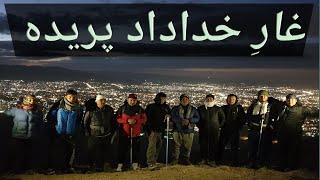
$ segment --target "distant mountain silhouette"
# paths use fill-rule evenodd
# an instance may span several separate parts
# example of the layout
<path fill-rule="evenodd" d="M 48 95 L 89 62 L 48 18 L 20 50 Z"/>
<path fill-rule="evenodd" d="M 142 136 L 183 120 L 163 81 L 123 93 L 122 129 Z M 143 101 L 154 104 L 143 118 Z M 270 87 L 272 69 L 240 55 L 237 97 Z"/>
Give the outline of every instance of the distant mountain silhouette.
<path fill-rule="evenodd" d="M 315 80 L 302 80 L 294 76 L 294 78 L 285 80 L 272 78 L 272 82 L 265 79 L 259 76 L 254 78 L 252 74 L 244 72 L 231 75 L 227 73 L 216 73 L 211 76 L 208 72 L 196 71 L 186 72 L 182 71 L 172 72 L 168 71 L 156 73 L 145 72 L 141 69 L 132 69 L 132 71 L 117 69 L 111 70 L 110 68 L 104 71 L 87 71 L 85 67 L 80 70 L 73 70 L 62 67 L 52 66 L 35 66 L 13 65 L 0 65 L 0 79 L 5 80 L 49 81 L 75 81 L 73 80 L 84 81 L 91 80 L 107 82 L 134 83 L 132 84 L 148 81 L 158 83 L 183 82 L 194 83 L 235 84 L 244 83 L 248 85 L 264 85 L 283 86 L 285 85 L 302 88 L 307 87 L 316 87 Z M 316 73 L 313 72 L 306 74 L 308 72 L 300 72 L 305 73 L 306 77 Z M 264 72 L 271 74 L 279 75 L 279 72 Z M 236 76 L 237 74 L 237 78 L 233 78 Z"/>
<path fill-rule="evenodd" d="M 158 76 L 155 80 L 153 76 L 149 76 L 146 74 L 138 72 L 130 72 L 108 71 L 104 71 L 90 72 L 83 70 L 84 71 L 78 70 L 73 70 L 65 68 L 59 67 L 30 66 L 16 65 L 0 65 L 0 80 L 13 80 L 44 81 L 70 81 L 79 80 L 84 81 L 92 79 L 99 81 L 124 82 L 131 83 L 135 83 L 142 82 L 146 80 L 153 81 L 157 80 L 168 81 L 170 80 L 170 77 L 164 77 Z"/>
<path fill-rule="evenodd" d="M 86 80 L 90 79 L 94 77 L 93 73 L 68 69 L 59 67 L 52 67 L 32 66 L 10 65 L 0 65 L 0 79 L 4 79 L 13 80 L 17 79 L 26 80 L 46 80 L 48 81 L 53 80 L 51 81 L 58 80 Z"/>
<path fill-rule="evenodd" d="M 102 71 L 98 72 L 91 72 L 76 70 L 71 70 L 66 68 L 58 67 L 52 67 L 34 66 L 12 65 L 0 65 L 0 79 L 5 80 L 33 80 L 56 81 L 63 80 L 67 81 L 80 80 L 86 81 L 87 80 L 94 79 L 100 81 L 117 81 L 136 82 L 140 79 L 139 81 L 143 81 L 145 75 L 137 73 L 127 73 Z"/>

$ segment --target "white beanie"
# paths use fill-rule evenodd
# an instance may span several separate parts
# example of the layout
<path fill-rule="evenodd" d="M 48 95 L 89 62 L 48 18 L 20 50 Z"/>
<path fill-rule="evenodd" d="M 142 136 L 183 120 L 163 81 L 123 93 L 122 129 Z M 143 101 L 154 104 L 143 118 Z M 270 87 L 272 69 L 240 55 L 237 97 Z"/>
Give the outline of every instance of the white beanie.
<path fill-rule="evenodd" d="M 102 99 L 107 99 L 102 95 L 97 95 L 96 98 L 95 102 L 96 102 Z"/>

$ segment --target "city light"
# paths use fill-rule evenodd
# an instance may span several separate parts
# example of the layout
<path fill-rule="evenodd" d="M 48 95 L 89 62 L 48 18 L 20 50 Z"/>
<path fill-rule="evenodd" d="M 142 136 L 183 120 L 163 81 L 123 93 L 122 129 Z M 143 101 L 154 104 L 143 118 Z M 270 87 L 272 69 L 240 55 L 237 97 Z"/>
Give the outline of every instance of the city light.
<path fill-rule="evenodd" d="M 73 81 L 72 82 L 62 81 L 51 82 L 41 81 L 5 80 L 0 80 L 0 86 L 2 90 L 0 96 L 0 112 L 15 106 L 19 98 L 27 94 L 33 94 L 38 98 L 40 103 L 48 110 L 52 104 L 64 96 L 65 91 L 71 88 L 77 90 L 79 94 L 79 99 L 82 104 L 87 100 L 91 98 L 95 98 L 95 94 L 103 94 L 107 99 L 107 103 L 116 110 L 122 105 L 129 93 L 136 93 L 141 106 L 145 108 L 147 104 L 152 103 L 156 93 L 161 91 L 167 93 L 167 103 L 171 106 L 179 104 L 179 97 L 183 92 L 189 95 L 193 105 L 197 107 L 203 104 L 204 99 L 207 94 L 211 93 L 215 95 L 215 100 L 217 105 L 220 106 L 225 104 L 227 95 L 232 93 L 237 95 L 239 98 L 239 103 L 242 104 L 245 109 L 247 109 L 257 95 L 258 90 L 263 89 L 267 89 L 272 97 L 280 100 L 284 100 L 286 95 L 293 92 L 300 100 L 303 105 L 318 112 L 319 94 L 318 90 L 308 89 L 296 89 L 285 87 L 248 86 L 242 83 L 235 85 L 214 84 L 206 83 L 158 83 L 146 82 L 138 84 L 98 82 L 94 81 L 87 82 Z M 304 135 L 313 137 L 319 135 L 319 118 L 307 118 L 303 126 Z"/>

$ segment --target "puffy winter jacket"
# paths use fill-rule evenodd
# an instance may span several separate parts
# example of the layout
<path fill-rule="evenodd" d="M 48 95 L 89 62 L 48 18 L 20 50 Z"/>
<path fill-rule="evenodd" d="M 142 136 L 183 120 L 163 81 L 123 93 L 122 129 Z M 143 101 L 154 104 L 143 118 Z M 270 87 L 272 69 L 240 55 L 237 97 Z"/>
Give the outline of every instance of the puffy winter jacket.
<path fill-rule="evenodd" d="M 133 106 L 129 106 L 126 102 L 125 105 L 121 106 L 118 111 L 117 114 L 117 121 L 120 125 L 123 133 L 124 133 L 125 136 L 130 137 L 131 135 L 131 127 L 132 129 L 132 137 L 136 137 L 139 136 L 142 130 L 143 125 L 146 123 L 147 119 L 146 114 L 141 106 L 137 105 Z M 132 125 L 131 126 L 128 122 L 128 119 L 135 119 L 136 121 L 136 123 Z"/>
<path fill-rule="evenodd" d="M 110 106 L 106 105 L 103 109 L 101 109 L 97 107 L 93 110 L 86 112 L 84 119 L 85 128 L 86 132 L 87 135 L 96 136 L 102 136 L 110 134 L 114 129 L 115 124 L 114 111 Z"/>
<path fill-rule="evenodd" d="M 5 111 L 5 114 L 13 119 L 12 137 L 17 138 L 26 139 L 39 136 L 41 135 L 41 131 L 43 127 L 43 116 L 41 112 L 41 111 L 34 110 L 36 111 L 31 110 L 29 111 L 18 108 L 12 108 L 11 110 Z"/>
<path fill-rule="evenodd" d="M 51 115 L 53 118 L 56 117 L 55 129 L 57 134 L 62 135 L 74 135 L 79 131 L 81 127 L 82 115 L 82 108 L 79 106 L 72 110 L 69 110 L 65 109 L 64 102 L 62 99 L 60 102 L 59 108 L 51 110 Z"/>
<path fill-rule="evenodd" d="M 227 133 L 232 133 L 233 131 L 237 131 L 241 129 L 241 128 L 245 123 L 246 121 L 245 116 L 245 112 L 242 106 L 240 105 L 223 105 L 222 108 L 225 114 L 225 118 L 226 120 L 221 130 Z"/>
<path fill-rule="evenodd" d="M 290 107 L 284 106 L 282 111 L 279 116 L 279 120 L 277 122 L 277 132 L 278 130 L 277 136 L 281 136 L 276 138 L 286 139 L 293 139 L 302 136 L 302 126 L 307 116 L 308 117 L 312 117 L 313 114 L 306 108 L 300 105 L 296 105 L 292 107 Z"/>
<path fill-rule="evenodd" d="M 207 107 L 207 108 L 203 105 L 198 108 L 200 118 L 199 122 L 197 124 L 199 128 L 200 133 L 206 133 L 210 132 L 210 129 L 213 132 L 218 132 L 219 128 L 222 127 L 225 122 L 225 115 L 222 109 L 223 108 L 217 107 L 219 106 Z"/>

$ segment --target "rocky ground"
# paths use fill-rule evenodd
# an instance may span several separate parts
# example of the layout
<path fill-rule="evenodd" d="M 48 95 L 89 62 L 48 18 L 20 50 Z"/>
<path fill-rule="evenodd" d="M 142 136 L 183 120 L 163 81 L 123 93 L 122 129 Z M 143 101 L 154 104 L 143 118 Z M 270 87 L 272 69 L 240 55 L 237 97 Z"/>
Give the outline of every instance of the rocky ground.
<path fill-rule="evenodd" d="M 28 175 L 9 175 L 0 177 L 0 179 L 34 179 L 38 180 L 43 179 L 55 179 L 59 180 L 68 179 L 72 180 L 89 179 L 89 180 L 110 179 L 115 180 L 113 179 L 133 180 L 140 179 L 147 180 L 162 179 L 167 180 L 171 179 L 188 180 L 194 180 L 199 179 L 203 180 L 224 179 L 262 179 L 275 180 L 298 179 L 318 179 L 318 174 L 307 170 L 299 170 L 287 172 L 281 172 L 273 170 L 263 168 L 256 170 L 241 167 L 237 167 L 221 166 L 214 168 L 206 166 L 185 166 L 175 165 L 177 166 L 164 167 L 159 170 L 151 171 L 147 169 L 143 169 L 135 171 L 115 172 L 92 173 L 90 174 L 75 174 L 53 175 L 44 175 L 40 174 Z"/>

